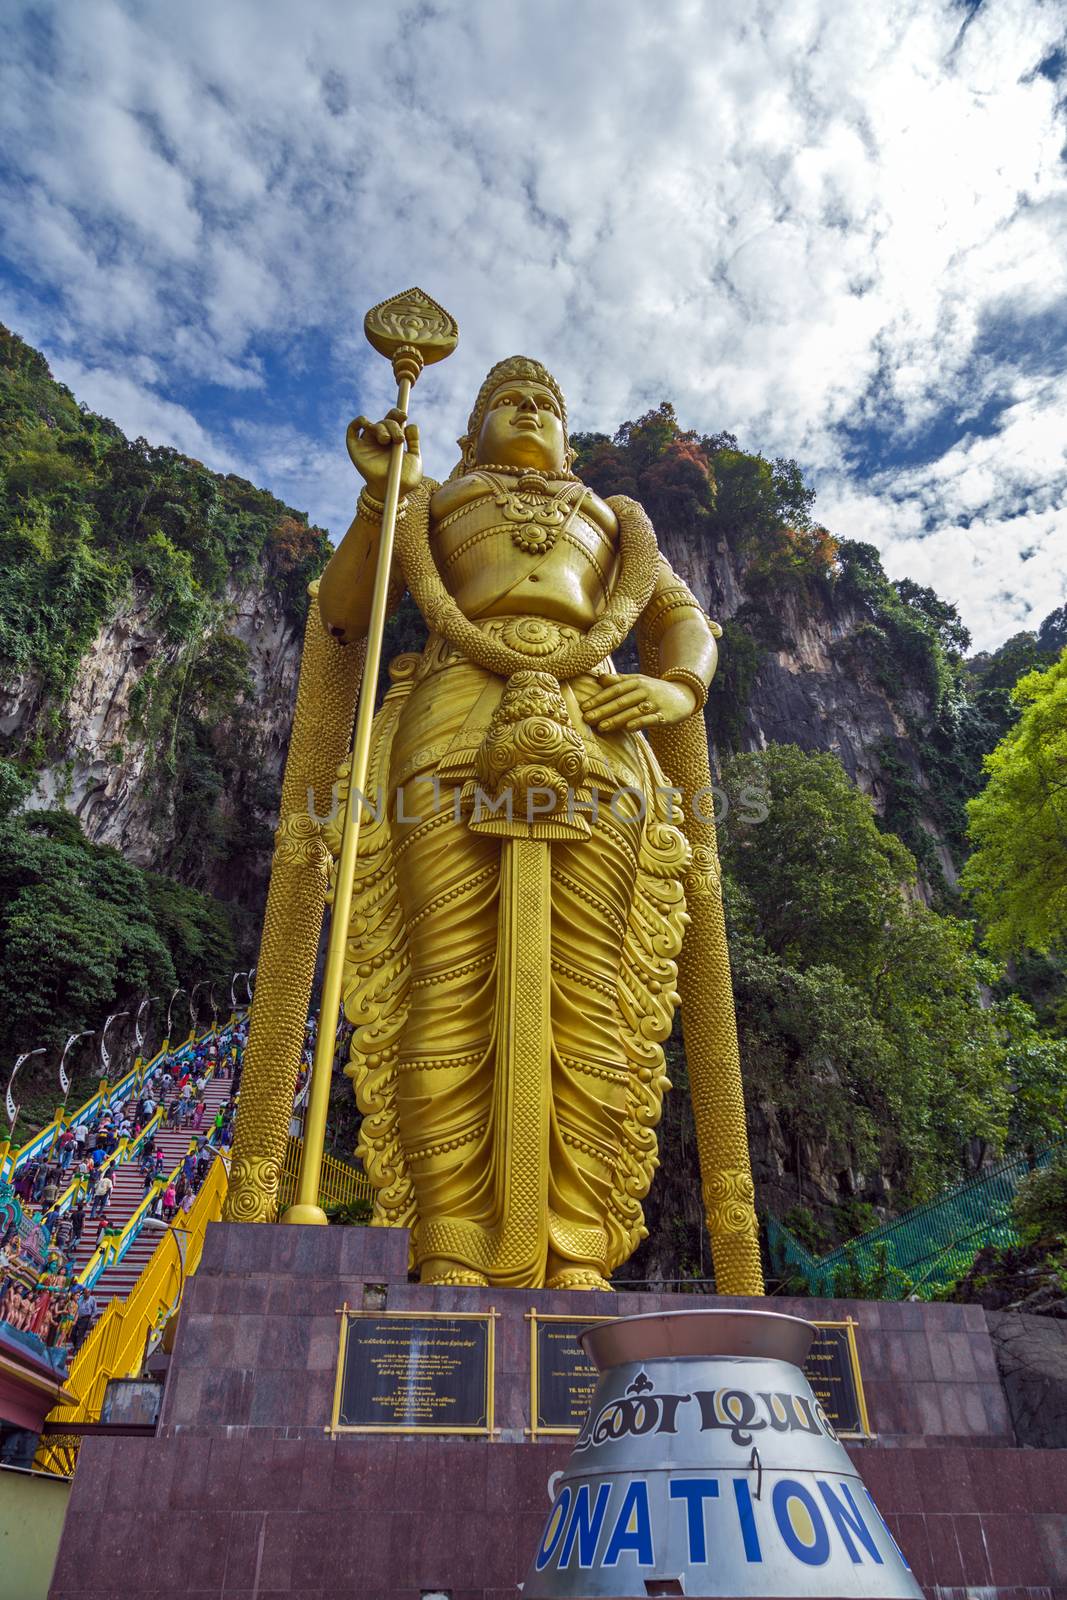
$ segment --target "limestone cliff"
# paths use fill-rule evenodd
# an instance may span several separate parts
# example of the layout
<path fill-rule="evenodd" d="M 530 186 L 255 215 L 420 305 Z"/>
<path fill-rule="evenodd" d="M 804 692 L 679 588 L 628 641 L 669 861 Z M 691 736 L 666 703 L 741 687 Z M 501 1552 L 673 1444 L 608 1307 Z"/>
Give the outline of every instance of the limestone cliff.
<path fill-rule="evenodd" d="M 138 866 L 172 872 L 256 915 L 265 895 L 270 843 L 294 703 L 302 632 L 301 620 L 284 601 L 277 574 L 268 568 L 257 582 L 228 582 L 209 623 L 190 639 L 169 640 L 159 627 L 150 592 L 139 587 L 99 630 L 81 658 L 59 722 L 27 803 L 28 808 L 64 808 L 76 814 L 88 839 L 115 847 Z M 174 760 L 174 721 L 196 709 L 185 705 L 183 692 L 196 660 L 221 638 L 239 642 L 248 679 L 208 735 L 225 782 L 214 799 L 215 824 L 240 842 L 240 848 L 222 853 L 181 849 L 174 829 L 181 763 Z M 41 683 L 30 674 L 0 685 L 0 731 L 15 742 L 32 724 L 41 696 Z M 151 717 L 139 703 L 149 668 L 157 682 L 175 686 L 163 716 Z"/>

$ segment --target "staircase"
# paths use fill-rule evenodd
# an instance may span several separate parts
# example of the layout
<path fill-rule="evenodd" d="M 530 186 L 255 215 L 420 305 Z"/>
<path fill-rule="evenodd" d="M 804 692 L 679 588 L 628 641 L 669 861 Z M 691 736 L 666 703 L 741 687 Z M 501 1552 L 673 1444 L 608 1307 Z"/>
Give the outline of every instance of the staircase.
<path fill-rule="evenodd" d="M 139 1162 L 134 1158 L 113 1168 L 114 1185 L 108 1210 L 102 1217 L 86 1219 L 74 1262 L 75 1277 L 80 1274 L 95 1252 L 104 1229 L 120 1231 L 143 1201 L 146 1192 Z M 107 1266 L 92 1288 L 100 1311 L 113 1299 L 128 1296 L 161 1239 L 159 1232 L 149 1227 L 138 1232 L 121 1259 Z M 191 1126 L 182 1130 L 160 1129 L 155 1136 L 155 1148 L 164 1154 L 163 1174 L 168 1178 L 175 1172 L 197 1135 L 197 1130 Z M 204 1097 L 207 1107 L 201 1132 L 209 1135 L 217 1111 L 229 1098 L 232 1079 L 211 1077 L 205 1088 Z"/>

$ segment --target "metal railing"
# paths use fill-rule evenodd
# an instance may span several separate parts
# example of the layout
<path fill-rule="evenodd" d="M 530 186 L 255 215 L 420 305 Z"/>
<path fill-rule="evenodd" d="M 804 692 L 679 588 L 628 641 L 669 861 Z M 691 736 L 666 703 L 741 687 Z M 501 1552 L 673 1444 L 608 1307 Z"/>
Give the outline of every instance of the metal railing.
<path fill-rule="evenodd" d="M 129 1098 L 155 1069 L 169 1059 L 176 1059 L 184 1052 L 214 1037 L 221 1039 L 232 1029 L 241 1013 L 235 1011 L 220 1029 L 215 1023 L 200 1036 L 193 1031 L 179 1044 L 172 1046 L 169 1040 L 164 1040 L 159 1050 L 147 1062 L 138 1056 L 129 1070 L 113 1085 L 103 1080 L 94 1094 L 73 1113 L 61 1107 L 54 1118 L 15 1151 L 4 1153 L 0 1162 L 0 1178 L 12 1179 L 27 1161 L 48 1154 L 63 1131 L 81 1124 L 93 1125 L 106 1110 L 111 1110 Z"/>
<path fill-rule="evenodd" d="M 325 1208 L 330 1205 L 350 1206 L 356 1204 L 371 1204 L 373 1192 L 369 1179 L 362 1170 L 327 1153 L 323 1156 L 319 1190 L 319 1204 Z M 295 1196 L 303 1139 L 289 1135 L 279 1186 L 279 1212 L 289 1205 Z"/>
<path fill-rule="evenodd" d="M 176 1163 L 171 1171 L 160 1175 L 146 1192 L 142 1200 L 120 1230 L 102 1229 L 97 1248 L 75 1280 L 91 1288 L 107 1268 L 121 1261 L 137 1237 L 159 1194 L 164 1191 L 169 1183 L 178 1181 L 184 1158 Z M 136 1138 L 121 1141 L 116 1150 L 103 1167 L 129 1159 L 146 1139 L 161 1125 L 165 1117 L 165 1109 L 161 1104 Z M 217 1035 L 220 1043 L 229 1036 L 235 1023 L 232 1019 Z M 218 1069 L 217 1063 L 204 1074 L 209 1082 Z M 212 1134 L 204 1142 L 204 1148 L 215 1149 Z M 210 1037 L 216 1032 L 213 1028 L 204 1038 Z"/>
<path fill-rule="evenodd" d="M 766 1217 L 768 1251 L 773 1271 L 779 1276 L 801 1281 L 807 1294 L 832 1297 L 845 1277 L 874 1279 L 894 1271 L 913 1281 L 913 1291 L 926 1298 L 967 1271 L 979 1249 L 988 1245 L 1007 1246 L 1020 1243 L 1011 1208 L 1021 1183 L 1032 1172 L 1047 1165 L 1067 1149 L 1067 1137 L 1051 1145 L 1037 1155 L 1008 1158 L 987 1172 L 816 1258 L 777 1217 Z"/>

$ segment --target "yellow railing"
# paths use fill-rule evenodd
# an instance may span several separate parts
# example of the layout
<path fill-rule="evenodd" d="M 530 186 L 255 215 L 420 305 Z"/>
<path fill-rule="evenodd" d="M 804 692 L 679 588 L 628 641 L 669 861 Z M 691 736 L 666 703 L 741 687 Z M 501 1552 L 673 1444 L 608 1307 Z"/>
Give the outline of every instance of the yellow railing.
<path fill-rule="evenodd" d="M 323 1158 L 320 1179 L 319 1202 L 324 1208 L 330 1205 L 350 1205 L 362 1202 L 371 1203 L 373 1192 L 369 1180 L 364 1172 L 326 1153 Z M 289 1135 L 279 1187 L 279 1213 L 295 1198 L 302 1146 L 302 1139 Z"/>
<path fill-rule="evenodd" d="M 95 1422 L 99 1417 L 108 1380 L 139 1375 L 151 1334 L 160 1330 L 179 1307 L 185 1282 L 198 1269 L 207 1225 L 220 1218 L 228 1180 L 226 1159 L 219 1157 L 211 1165 L 184 1227 L 168 1228 L 169 1237 L 163 1236 L 127 1298 L 112 1300 L 76 1355 L 63 1386 L 76 1397 L 74 1403 L 57 1407 L 47 1417 L 50 1424 Z M 36 1464 L 45 1470 L 66 1471 L 65 1450 L 51 1445 L 47 1435 L 41 1441 Z M 179 1236 L 184 1236 L 184 1261 Z"/>
<path fill-rule="evenodd" d="M 55 1408 L 47 1417 L 50 1424 L 94 1422 L 98 1419 L 109 1379 L 136 1376 L 141 1372 L 150 1335 L 162 1329 L 179 1308 L 185 1283 L 198 1269 L 208 1224 L 220 1219 L 228 1181 L 228 1160 L 221 1154 L 212 1164 L 184 1226 L 171 1228 L 172 1239 L 162 1238 L 128 1297 L 111 1301 L 74 1358 L 64 1387 L 76 1397 L 74 1403 Z M 327 1154 L 323 1161 L 319 1199 L 322 1205 L 370 1202 L 373 1192 L 364 1172 Z M 59 1434 L 43 1437 L 34 1465 L 42 1469 L 69 1475 L 73 1453 L 69 1437 Z M 302 1140 L 289 1137 L 281 1187 L 282 1205 L 295 1193 Z M 153 1197 L 153 1189 L 122 1231 L 101 1247 L 116 1259 L 122 1242 Z M 178 1234 L 186 1238 L 184 1260 L 179 1260 Z"/>

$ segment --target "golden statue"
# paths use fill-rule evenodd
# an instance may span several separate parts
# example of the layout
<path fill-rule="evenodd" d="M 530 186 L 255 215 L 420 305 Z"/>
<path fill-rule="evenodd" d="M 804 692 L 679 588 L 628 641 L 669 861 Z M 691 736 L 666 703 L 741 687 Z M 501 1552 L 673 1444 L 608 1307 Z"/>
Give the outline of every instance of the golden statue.
<path fill-rule="evenodd" d="M 354 521 L 319 582 L 300 685 L 305 704 L 299 768 L 319 808 L 340 737 L 347 739 L 361 644 L 370 630 L 383 520 L 397 528 L 392 604 L 407 587 L 430 629 L 425 651 L 390 663 L 391 688 L 365 735 L 358 838 L 351 847 L 351 896 L 343 979 L 344 1008 L 355 1029 L 349 1068 L 363 1116 L 359 1152 L 376 1193 L 374 1222 L 411 1228 L 414 1262 L 424 1283 L 599 1289 L 644 1235 L 642 1204 L 657 1164 L 656 1128 L 666 1083 L 663 1051 L 680 989 L 708 1215 L 719 1288 L 730 1293 L 762 1291 L 714 836 L 703 707 L 716 666 L 715 628 L 661 555 L 643 509 L 623 496 L 604 502 L 573 474 L 563 393 L 539 362 L 514 356 L 494 367 L 480 388 L 452 475 L 442 485 L 425 478 L 406 399 L 379 424 L 360 416 L 348 429 L 348 451 L 365 482 Z M 238 1127 L 228 1216 L 269 1219 L 278 1194 L 269 1146 L 277 1143 L 278 1065 L 295 1025 L 281 995 L 263 1000 L 263 985 L 283 982 L 285 930 L 305 926 L 343 852 L 338 818 L 318 829 L 288 772 Z M 305 676 L 327 682 L 344 711 L 327 717 L 307 704 Z M 642 673 L 617 673 L 610 657 L 636 627 Z M 405 300 L 405 319 L 441 312 L 429 299 Z M 348 812 L 349 766 L 343 763 L 337 796 Z M 413 321 L 401 319 L 394 341 L 412 338 Z M 341 689 L 340 657 L 358 663 Z"/>

